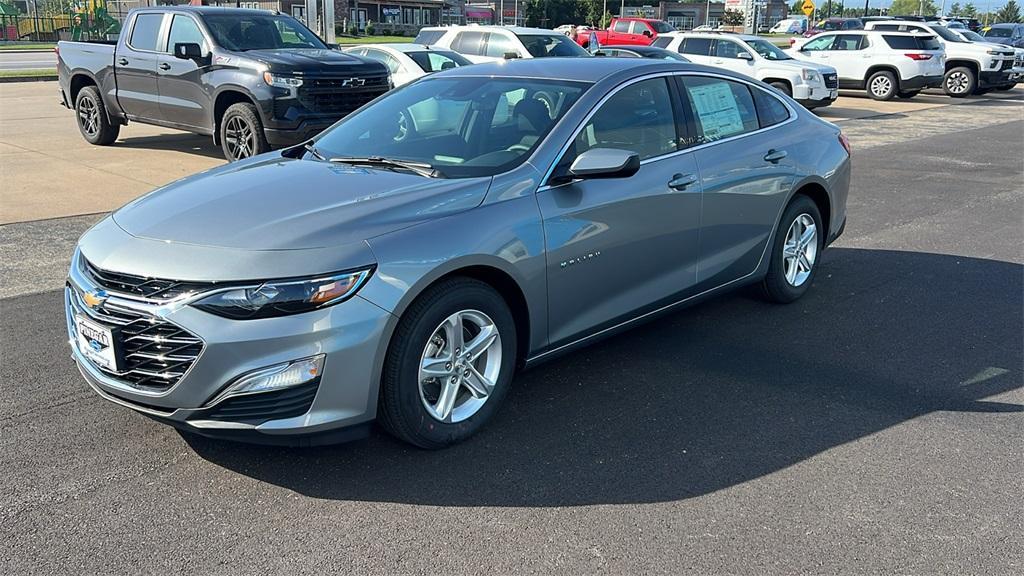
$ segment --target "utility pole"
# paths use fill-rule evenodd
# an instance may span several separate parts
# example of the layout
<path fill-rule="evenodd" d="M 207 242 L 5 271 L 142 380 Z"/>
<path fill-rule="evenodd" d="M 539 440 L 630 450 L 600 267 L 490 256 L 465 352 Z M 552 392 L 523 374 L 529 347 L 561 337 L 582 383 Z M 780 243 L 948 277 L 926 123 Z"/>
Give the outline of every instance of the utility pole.
<path fill-rule="evenodd" d="M 865 17 L 869 15 L 869 4 L 870 0 L 865 0 L 864 13 Z"/>
<path fill-rule="evenodd" d="M 704 25 L 710 25 L 710 0 L 707 0 L 706 6 L 705 19 Z"/>

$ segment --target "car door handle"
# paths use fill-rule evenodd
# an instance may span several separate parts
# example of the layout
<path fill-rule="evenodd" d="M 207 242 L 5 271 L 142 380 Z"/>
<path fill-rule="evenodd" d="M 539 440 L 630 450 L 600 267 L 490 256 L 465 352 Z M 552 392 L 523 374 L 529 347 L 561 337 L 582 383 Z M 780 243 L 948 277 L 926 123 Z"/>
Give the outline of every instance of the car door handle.
<path fill-rule="evenodd" d="M 122 58 L 124 57 L 120 58 L 119 57 L 118 64 L 123 65 L 127 65 L 129 62 L 127 58 Z"/>
<path fill-rule="evenodd" d="M 672 179 L 668 183 L 669 187 L 675 190 L 683 190 L 688 187 L 688 186 L 697 182 L 697 177 L 693 174 L 675 174 Z"/>
<path fill-rule="evenodd" d="M 772 163 L 777 163 L 786 157 L 789 154 L 783 150 L 779 150 L 771 149 L 764 157 L 764 161 Z"/>
<path fill-rule="evenodd" d="M 170 64 L 166 63 L 162 63 L 158 65 L 161 70 L 170 70 L 171 68 Z"/>

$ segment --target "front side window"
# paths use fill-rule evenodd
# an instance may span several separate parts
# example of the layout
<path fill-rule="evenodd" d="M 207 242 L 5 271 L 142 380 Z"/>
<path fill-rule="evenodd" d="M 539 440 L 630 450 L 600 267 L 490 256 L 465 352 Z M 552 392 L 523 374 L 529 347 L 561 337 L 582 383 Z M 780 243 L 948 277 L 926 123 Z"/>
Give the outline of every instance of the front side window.
<path fill-rule="evenodd" d="M 679 50 L 682 53 L 702 56 L 706 56 L 710 54 L 711 47 L 713 40 L 710 38 L 701 38 L 689 37 L 684 39 L 684 41 Z"/>
<path fill-rule="evenodd" d="M 484 47 L 484 32 L 472 31 L 459 33 L 453 41 L 452 45 L 452 49 L 462 54 L 475 55 L 482 55 Z"/>
<path fill-rule="evenodd" d="M 696 121 L 698 133 L 697 143 L 708 143 L 760 129 L 755 106 L 749 88 L 743 84 L 722 79 L 697 76 L 682 76 L 681 80 L 693 115 Z"/>
<path fill-rule="evenodd" d="M 349 116 L 317 137 L 316 145 L 323 157 L 334 158 L 379 156 L 383 158 L 427 164 L 448 178 L 490 176 L 509 170 L 522 163 L 587 88 L 589 84 L 558 80 L 541 80 L 514 78 L 448 77 L 428 77 L 384 96 L 373 104 Z"/>
<path fill-rule="evenodd" d="M 739 58 L 740 53 L 747 53 L 746 50 L 742 49 L 737 43 L 725 40 L 719 40 L 715 42 L 714 56 L 733 59 Z"/>
<path fill-rule="evenodd" d="M 802 46 L 800 50 L 803 51 L 821 51 L 830 50 L 836 37 L 832 35 L 824 35 L 813 38 Z"/>
<path fill-rule="evenodd" d="M 628 33 L 630 25 L 630 21 L 617 20 L 613 27 L 613 31 L 619 33 Z"/>
<path fill-rule="evenodd" d="M 653 78 L 626 86 L 609 98 L 586 124 L 573 143 L 573 157 L 592 148 L 613 148 L 636 152 L 641 160 L 676 151 L 678 142 L 671 98 L 665 78 Z"/>
<path fill-rule="evenodd" d="M 792 58 L 780 49 L 768 41 L 759 39 L 748 40 L 744 42 L 753 49 L 762 57 L 771 61 L 788 60 Z"/>
<path fill-rule="evenodd" d="M 192 43 L 199 44 L 201 53 L 206 54 L 208 50 L 205 39 L 198 26 L 192 18 L 184 15 L 178 14 L 173 17 L 168 39 L 167 46 L 165 51 L 173 53 L 175 44 L 182 43 Z"/>
<path fill-rule="evenodd" d="M 518 55 L 519 52 L 511 40 L 503 34 L 497 33 L 490 33 L 488 36 L 485 55 L 491 57 L 502 58 L 508 53 L 514 53 Z"/>
<path fill-rule="evenodd" d="M 203 13 L 202 17 L 216 43 L 227 50 L 239 51 L 281 49 L 327 49 L 326 45 L 314 34 L 292 17 L 279 14 L 245 13 Z"/>
<path fill-rule="evenodd" d="M 130 37 L 129 43 L 132 48 L 137 50 L 156 51 L 160 29 L 163 19 L 163 14 L 140 14 L 136 18 Z"/>

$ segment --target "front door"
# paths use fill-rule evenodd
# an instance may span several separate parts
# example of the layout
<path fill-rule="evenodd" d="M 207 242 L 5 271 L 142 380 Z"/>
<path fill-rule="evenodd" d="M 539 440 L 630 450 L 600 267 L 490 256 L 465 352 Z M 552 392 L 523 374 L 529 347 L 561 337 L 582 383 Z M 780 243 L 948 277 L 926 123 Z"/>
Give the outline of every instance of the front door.
<path fill-rule="evenodd" d="M 643 309 L 665 303 L 692 288 L 696 281 L 701 200 L 699 176 L 693 154 L 679 151 L 680 142 L 673 102 L 674 89 L 666 77 L 655 77 L 623 86 L 599 108 L 578 134 L 559 163 L 559 167 L 570 165 L 578 154 L 593 148 L 616 148 L 637 152 L 642 161 L 639 172 L 630 178 L 582 180 L 538 191 L 538 200 L 546 236 L 549 325 L 549 341 L 554 347 L 630 318 Z"/>
<path fill-rule="evenodd" d="M 159 92 L 160 108 L 164 119 L 173 123 L 196 128 L 212 128 L 212 119 L 209 113 L 213 108 L 210 96 L 203 87 L 202 75 L 209 69 L 208 62 L 198 62 L 176 58 L 173 53 L 175 43 L 198 43 L 202 54 L 207 55 L 210 51 L 210 46 L 195 20 L 188 14 L 174 14 L 165 49 L 159 60 Z"/>
<path fill-rule="evenodd" d="M 164 13 L 138 13 L 135 19 L 126 42 L 119 43 L 115 58 L 115 75 L 117 87 L 117 97 L 120 107 L 131 117 L 160 120 L 157 65 L 161 54 L 158 49 L 162 34 Z"/>
<path fill-rule="evenodd" d="M 755 77 L 755 62 L 750 51 L 743 47 L 738 43 L 731 40 L 717 39 L 712 48 L 712 65 L 730 70 L 751 77 Z M 741 58 L 741 53 L 750 57 L 747 59 Z"/>

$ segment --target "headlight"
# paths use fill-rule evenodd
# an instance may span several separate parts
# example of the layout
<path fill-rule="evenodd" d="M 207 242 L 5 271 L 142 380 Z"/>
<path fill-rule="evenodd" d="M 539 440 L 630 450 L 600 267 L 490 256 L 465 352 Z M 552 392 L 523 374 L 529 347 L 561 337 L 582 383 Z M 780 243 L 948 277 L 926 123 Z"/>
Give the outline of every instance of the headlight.
<path fill-rule="evenodd" d="M 820 82 L 820 76 L 817 71 L 809 69 L 802 69 L 802 77 L 805 82 Z"/>
<path fill-rule="evenodd" d="M 303 82 L 302 79 L 293 77 L 275 75 L 268 71 L 263 74 L 264 81 L 270 86 L 284 88 L 296 88 L 302 86 Z"/>
<path fill-rule="evenodd" d="M 275 317 L 305 312 L 337 304 L 353 296 L 372 273 L 372 267 L 355 271 L 310 279 L 270 281 L 257 285 L 226 289 L 206 297 L 194 303 L 195 307 L 210 313 L 229 318 L 241 320 Z"/>

